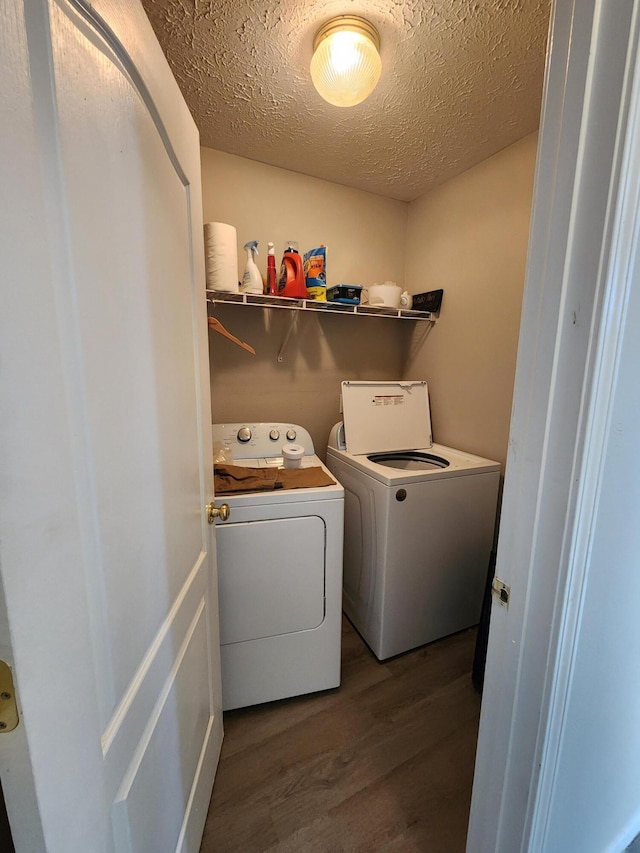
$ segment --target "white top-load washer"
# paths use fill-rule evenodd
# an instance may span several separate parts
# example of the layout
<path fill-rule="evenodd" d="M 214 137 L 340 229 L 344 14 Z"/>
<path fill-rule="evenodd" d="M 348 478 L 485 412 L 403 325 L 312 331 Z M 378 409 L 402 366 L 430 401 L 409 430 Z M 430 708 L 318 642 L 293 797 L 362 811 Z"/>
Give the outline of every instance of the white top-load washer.
<path fill-rule="evenodd" d="M 323 487 L 254 492 L 219 496 L 217 503 L 227 503 L 231 509 L 228 521 L 216 520 L 223 701 L 223 708 L 227 710 L 335 687 L 340 684 L 341 603 L 344 490 L 337 484 Z M 315 453 L 312 438 L 302 426 L 286 423 L 235 423 L 213 425 L 214 457 L 224 447 L 233 464 L 258 468 L 283 466 L 282 447 L 294 443 L 305 448 L 300 467 L 318 466 L 329 473 Z"/>
<path fill-rule="evenodd" d="M 345 521 L 343 610 L 379 659 L 385 659 L 478 623 L 493 541 L 500 472 L 499 463 L 432 442 L 427 383 L 423 381 L 342 382 L 343 421 L 332 428 L 327 455 L 327 466 L 345 488 Z"/>

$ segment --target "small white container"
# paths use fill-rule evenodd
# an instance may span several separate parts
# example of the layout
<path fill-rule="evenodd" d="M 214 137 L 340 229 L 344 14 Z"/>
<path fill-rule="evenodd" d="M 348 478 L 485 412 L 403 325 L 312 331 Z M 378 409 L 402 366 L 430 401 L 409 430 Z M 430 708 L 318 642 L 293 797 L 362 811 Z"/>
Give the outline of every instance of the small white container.
<path fill-rule="evenodd" d="M 400 301 L 400 307 L 404 309 L 410 310 L 412 308 L 413 296 L 406 291 L 401 294 Z"/>
<path fill-rule="evenodd" d="M 387 281 L 382 284 L 373 284 L 368 289 L 368 301 L 370 306 L 387 307 L 396 309 L 400 307 L 400 302 L 402 290 L 400 286 L 391 281 Z"/>
<path fill-rule="evenodd" d="M 305 454 L 305 450 L 303 446 L 296 444 L 290 444 L 282 446 L 282 452 L 284 468 L 300 468 L 302 464 L 302 459 Z"/>

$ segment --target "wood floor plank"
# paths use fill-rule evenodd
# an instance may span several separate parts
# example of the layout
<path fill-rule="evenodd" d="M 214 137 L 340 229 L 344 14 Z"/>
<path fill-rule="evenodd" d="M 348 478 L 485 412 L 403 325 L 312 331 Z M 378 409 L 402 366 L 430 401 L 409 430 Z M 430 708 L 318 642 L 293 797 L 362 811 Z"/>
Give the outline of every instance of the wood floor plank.
<path fill-rule="evenodd" d="M 390 849 L 398 839 L 403 839 L 409 848 L 409 842 L 419 850 L 457 852 L 464 853 L 467 821 L 472 779 L 472 768 L 465 759 L 474 746 L 476 733 L 473 727 L 464 722 L 450 735 L 396 768 L 386 776 L 357 794 L 330 812 L 330 817 L 336 826 L 342 825 L 344 831 L 349 830 L 356 842 L 352 849 L 365 851 Z M 429 776 L 424 773 L 425 765 L 430 768 Z"/>
<path fill-rule="evenodd" d="M 339 689 L 274 702 L 226 713 L 224 718 L 225 736 L 224 756 L 228 757 L 247 748 L 257 745 L 274 736 L 289 729 L 308 718 L 336 705 L 343 705 L 351 696 L 359 696 L 362 691 L 392 677 L 390 670 L 376 659 L 348 621 L 344 618 L 342 638 L 341 683 Z"/>
<path fill-rule="evenodd" d="M 476 632 L 466 631 L 383 663 L 378 662 L 346 619 L 343 630 L 343 685 L 336 690 L 225 714 L 225 740 L 200 853 L 354 853 L 358 851 L 460 853 L 464 850 L 475 753 L 480 702 L 471 685 L 470 675 Z"/>
<path fill-rule="evenodd" d="M 234 802 L 239 796 L 247 803 L 288 796 L 287 791 L 296 784 L 294 780 L 316 764 L 326 762 L 327 756 L 339 755 L 352 743 L 366 736 L 376 724 L 374 718 L 350 699 L 338 706 L 334 706 L 304 719 L 284 732 L 279 733 L 229 759 L 223 758 L 220 765 L 225 774 L 225 782 L 221 796 L 222 802 Z"/>
<path fill-rule="evenodd" d="M 467 695 L 466 685 L 460 685 L 461 690 L 455 691 L 450 688 L 442 692 L 437 701 L 420 703 L 415 715 L 405 719 L 401 725 L 380 720 L 370 727 L 363 736 L 350 742 L 346 748 L 327 754 L 304 768 L 290 767 L 280 786 L 273 793 L 272 817 L 279 836 L 283 838 L 301 822 L 309 822 L 356 794 L 377 784 L 404 763 L 425 752 L 426 748 L 433 747 L 459 729 L 461 725 L 477 718 L 476 709 L 460 709 L 461 693 Z"/>

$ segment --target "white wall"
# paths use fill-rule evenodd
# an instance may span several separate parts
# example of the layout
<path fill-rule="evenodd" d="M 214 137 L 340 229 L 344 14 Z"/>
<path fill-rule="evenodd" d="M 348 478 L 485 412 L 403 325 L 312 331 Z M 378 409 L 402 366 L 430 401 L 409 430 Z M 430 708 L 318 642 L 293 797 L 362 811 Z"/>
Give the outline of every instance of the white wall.
<path fill-rule="evenodd" d="M 444 288 L 441 317 L 422 348 L 410 359 L 405 371 L 407 378 L 426 378 L 429 384 L 434 438 L 438 442 L 500 461 L 505 466 L 528 239 L 537 139 L 537 134 L 532 134 L 410 204 L 407 228 L 406 286 L 412 293 Z"/>

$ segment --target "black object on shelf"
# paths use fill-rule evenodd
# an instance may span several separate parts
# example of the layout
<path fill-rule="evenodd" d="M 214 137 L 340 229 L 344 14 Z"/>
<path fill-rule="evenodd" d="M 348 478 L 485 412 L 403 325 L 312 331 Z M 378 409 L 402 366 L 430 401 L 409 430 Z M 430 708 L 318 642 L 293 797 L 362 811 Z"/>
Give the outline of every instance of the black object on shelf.
<path fill-rule="evenodd" d="M 443 289 L 439 289 L 413 295 L 412 300 L 412 306 L 413 310 L 430 311 L 428 312 L 437 313 L 440 309 L 443 296 Z"/>

